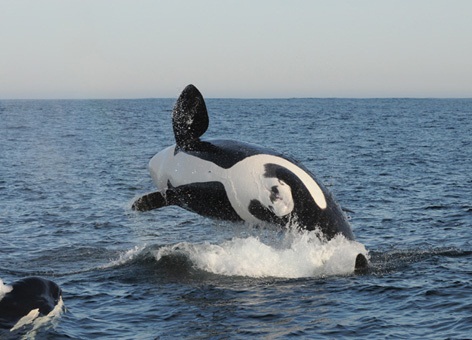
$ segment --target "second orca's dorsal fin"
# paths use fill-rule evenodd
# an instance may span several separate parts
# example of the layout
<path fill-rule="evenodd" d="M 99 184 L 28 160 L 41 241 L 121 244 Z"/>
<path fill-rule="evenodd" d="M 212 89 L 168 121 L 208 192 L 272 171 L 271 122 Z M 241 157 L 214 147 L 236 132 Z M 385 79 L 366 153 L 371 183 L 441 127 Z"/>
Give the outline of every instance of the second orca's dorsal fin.
<path fill-rule="evenodd" d="M 196 141 L 204 134 L 208 127 L 209 121 L 207 110 L 203 97 L 197 88 L 192 85 L 188 85 L 182 92 L 177 100 L 173 110 L 172 119 L 174 134 L 177 146 L 184 149 Z"/>

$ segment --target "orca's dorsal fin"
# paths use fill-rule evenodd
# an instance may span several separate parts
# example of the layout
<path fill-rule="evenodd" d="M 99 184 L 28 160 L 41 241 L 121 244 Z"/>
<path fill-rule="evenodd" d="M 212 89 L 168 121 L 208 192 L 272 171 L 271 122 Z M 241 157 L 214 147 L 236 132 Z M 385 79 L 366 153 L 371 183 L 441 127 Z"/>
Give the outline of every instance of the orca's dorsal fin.
<path fill-rule="evenodd" d="M 208 127 L 209 121 L 207 110 L 203 97 L 197 88 L 192 85 L 188 85 L 182 92 L 177 100 L 173 110 L 172 118 L 174 134 L 177 146 L 184 149 L 196 141 L 204 134 Z"/>

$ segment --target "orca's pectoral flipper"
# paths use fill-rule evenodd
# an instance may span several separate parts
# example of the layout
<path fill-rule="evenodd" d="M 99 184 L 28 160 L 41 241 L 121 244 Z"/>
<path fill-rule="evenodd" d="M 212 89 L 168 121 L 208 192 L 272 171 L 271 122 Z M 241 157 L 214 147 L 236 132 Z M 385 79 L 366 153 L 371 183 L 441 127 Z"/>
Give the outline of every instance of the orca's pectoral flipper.
<path fill-rule="evenodd" d="M 135 201 L 132 206 L 133 211 L 134 210 L 141 211 L 147 211 L 160 208 L 164 206 L 167 206 L 168 204 L 165 198 L 162 194 L 161 192 L 157 191 L 142 196 Z"/>
<path fill-rule="evenodd" d="M 208 127 L 209 123 L 208 115 L 204 99 L 202 95 L 196 87 L 192 85 L 188 85 L 182 92 L 177 100 L 173 110 L 172 117 L 173 129 L 177 147 L 184 149 L 197 140 L 204 134 Z"/>

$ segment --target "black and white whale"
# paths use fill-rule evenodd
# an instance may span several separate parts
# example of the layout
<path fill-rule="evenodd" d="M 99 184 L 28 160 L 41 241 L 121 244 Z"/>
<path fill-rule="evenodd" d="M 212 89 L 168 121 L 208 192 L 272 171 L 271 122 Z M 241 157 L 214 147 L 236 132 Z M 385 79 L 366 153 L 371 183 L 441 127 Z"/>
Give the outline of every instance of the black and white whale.
<path fill-rule="evenodd" d="M 189 84 L 183 91 L 175 104 L 172 115 L 173 128 L 176 144 L 161 151 L 149 161 L 149 170 L 158 190 L 138 198 L 133 204 L 132 208 L 141 212 L 170 205 L 176 205 L 207 217 L 233 221 L 244 221 L 256 224 L 263 222 L 284 226 L 292 222 L 302 229 L 321 231 L 322 235 L 328 240 L 340 233 L 350 240 L 354 239 L 350 226 L 341 208 L 328 191 L 309 170 L 292 159 L 268 149 L 240 142 L 228 140 L 205 140 L 199 139 L 208 128 L 209 120 L 205 102 L 201 94 L 195 86 Z M 362 257 L 359 261 L 363 262 L 366 258 Z"/>
<path fill-rule="evenodd" d="M 0 328 L 13 330 L 20 327 L 24 324 L 31 322 L 36 318 L 46 316 L 56 308 L 62 308 L 62 292 L 59 286 L 52 281 L 37 277 L 29 277 L 18 281 L 10 285 L 4 285 L 0 279 Z"/>

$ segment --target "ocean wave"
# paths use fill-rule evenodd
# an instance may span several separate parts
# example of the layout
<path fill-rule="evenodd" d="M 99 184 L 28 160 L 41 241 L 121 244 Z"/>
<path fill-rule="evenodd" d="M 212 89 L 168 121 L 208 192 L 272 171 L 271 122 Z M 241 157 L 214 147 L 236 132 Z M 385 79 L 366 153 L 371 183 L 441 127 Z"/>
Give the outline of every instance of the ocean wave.
<path fill-rule="evenodd" d="M 111 260 L 110 262 L 103 265 L 98 268 L 100 269 L 106 269 L 121 266 L 139 258 L 139 256 L 143 254 L 143 251 L 147 248 L 146 245 L 137 246 L 139 245 L 136 246 L 130 249 L 120 253 L 117 259 Z"/>

